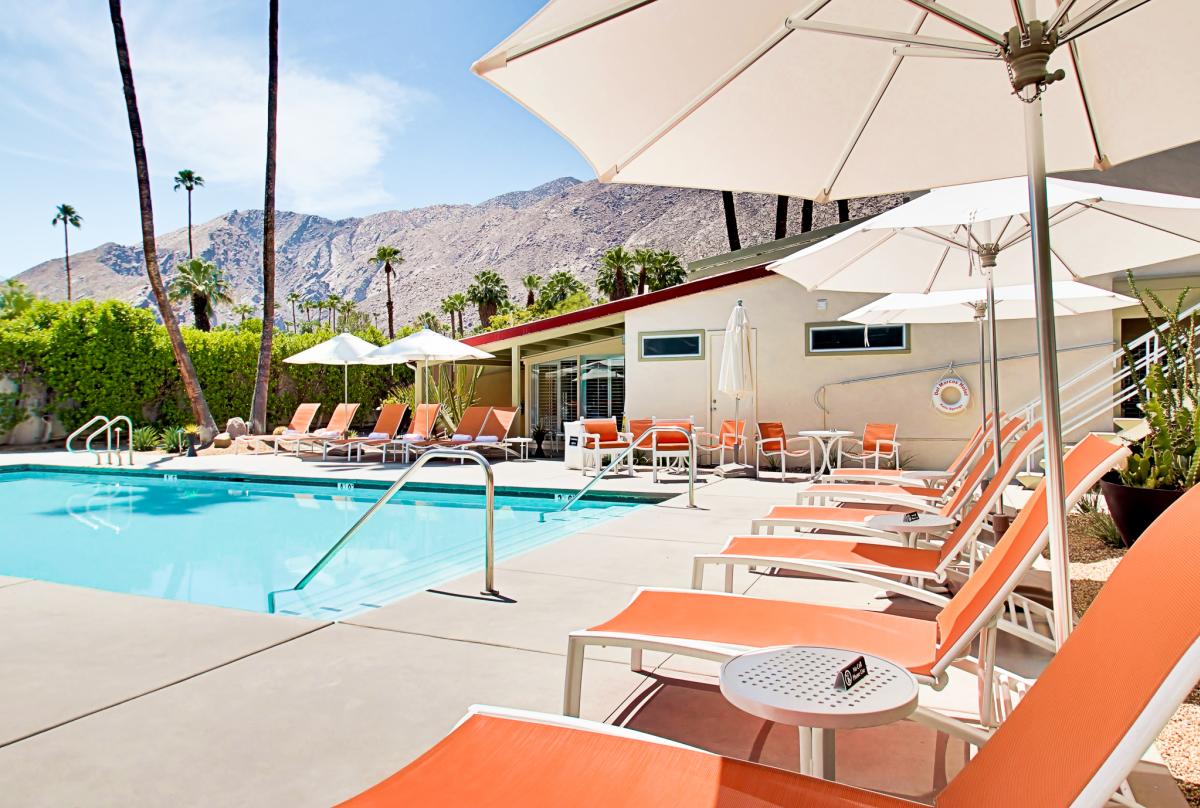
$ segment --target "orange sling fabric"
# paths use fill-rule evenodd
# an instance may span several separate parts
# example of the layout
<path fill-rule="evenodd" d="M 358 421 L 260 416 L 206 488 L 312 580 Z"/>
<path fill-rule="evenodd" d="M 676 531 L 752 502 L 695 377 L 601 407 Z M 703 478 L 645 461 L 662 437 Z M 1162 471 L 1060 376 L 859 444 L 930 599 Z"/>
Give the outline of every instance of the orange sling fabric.
<path fill-rule="evenodd" d="M 782 422 L 759 422 L 757 426 L 761 442 L 761 449 L 765 452 L 777 452 L 783 450 L 786 446 L 786 434 Z"/>
<path fill-rule="evenodd" d="M 843 540 L 822 538 L 789 538 L 753 536 L 738 536 L 730 539 L 726 548 L 721 551 L 722 555 L 746 556 L 811 561 L 836 565 L 863 567 L 901 568 L 907 570 L 933 572 L 942 558 L 939 550 L 905 547 L 893 544 L 872 543 L 868 541 Z"/>
<path fill-rule="evenodd" d="M 587 419 L 582 422 L 583 429 L 590 435 L 598 435 L 601 442 L 618 441 L 618 432 L 615 419 L 609 418 L 602 419 Z"/>
<path fill-rule="evenodd" d="M 882 451 L 887 454 L 892 451 L 892 444 L 895 440 L 898 428 L 897 424 L 868 423 L 865 428 L 862 443 L 862 450 L 866 453 L 872 453 Z M 880 443 L 887 444 L 881 449 Z"/>
<path fill-rule="evenodd" d="M 304 433 L 308 431 L 320 407 L 320 403 L 303 403 L 298 406 L 287 428 L 296 432 Z"/>
<path fill-rule="evenodd" d="M 809 808 L 918 808 L 916 803 L 749 762 L 733 760 L 702 751 L 507 718 L 474 714 L 425 754 L 393 776 L 342 805 L 357 808 L 414 808 L 421 806 L 512 808 L 669 808 L 766 808 L 787 806 Z"/>
<path fill-rule="evenodd" d="M 440 408 L 439 404 L 422 403 L 418 404 L 409 430 L 410 434 L 428 436 L 432 434 Z"/>
<path fill-rule="evenodd" d="M 1122 560 L 1063 647 L 1013 713 L 965 769 L 946 788 L 935 803 L 940 808 L 996 808 L 1023 805 L 1069 805 L 1098 770 L 1182 656 L 1200 639 L 1200 558 L 1195 550 L 1200 542 L 1200 488 L 1193 488 L 1157 519 Z"/>

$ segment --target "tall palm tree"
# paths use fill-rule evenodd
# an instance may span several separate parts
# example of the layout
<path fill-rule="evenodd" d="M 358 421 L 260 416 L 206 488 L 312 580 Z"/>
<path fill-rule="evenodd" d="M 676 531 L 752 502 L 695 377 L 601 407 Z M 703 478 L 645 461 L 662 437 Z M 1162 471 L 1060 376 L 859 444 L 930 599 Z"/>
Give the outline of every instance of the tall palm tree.
<path fill-rule="evenodd" d="M 608 296 L 610 301 L 616 301 L 629 296 L 629 291 L 632 284 L 634 259 L 632 255 L 621 246 L 616 246 L 607 251 L 602 258 L 600 270 L 597 279 L 597 285 L 600 291 Z"/>
<path fill-rule="evenodd" d="M 247 318 L 254 313 L 255 310 L 252 304 L 246 303 L 239 303 L 231 306 L 231 312 L 235 315 L 239 317 L 239 324 L 244 323 Z"/>
<path fill-rule="evenodd" d="M 298 330 L 297 318 L 296 314 L 297 304 L 302 298 L 298 292 L 293 291 L 288 294 L 286 298 L 287 303 L 290 304 L 292 312 L 292 330 L 294 331 Z"/>
<path fill-rule="evenodd" d="M 492 270 L 483 270 L 476 275 L 465 293 L 468 301 L 477 307 L 481 325 L 486 328 L 490 320 L 497 312 L 501 304 L 508 302 L 509 288 L 507 284 L 500 275 Z"/>
<path fill-rule="evenodd" d="M 61 221 L 63 225 L 64 239 L 64 267 L 66 279 L 66 290 L 68 303 L 72 300 L 72 290 L 69 257 L 69 225 L 80 229 L 82 222 L 82 218 L 73 206 L 64 203 L 57 206 L 56 214 L 52 221 L 52 226 L 57 226 Z"/>
<path fill-rule="evenodd" d="M 657 253 L 652 266 L 652 271 L 648 279 L 651 291 L 655 291 L 686 282 L 688 273 L 680 258 L 672 252 L 664 250 Z"/>
<path fill-rule="evenodd" d="M 190 300 L 195 326 L 199 331 L 211 331 L 215 303 L 232 303 L 228 284 L 223 274 L 213 263 L 198 259 L 191 259 L 178 266 L 178 274 L 169 288 L 168 294 L 171 301 Z"/>
<path fill-rule="evenodd" d="M 192 233 L 192 193 L 195 188 L 204 186 L 204 178 L 188 168 L 178 172 L 174 179 L 173 189 L 178 192 L 182 187 L 187 193 L 187 206 L 189 259 L 194 257 Z"/>
<path fill-rule="evenodd" d="M 634 251 L 633 256 L 633 263 L 638 267 L 637 284 L 637 295 L 645 294 L 646 289 L 648 274 L 653 271 L 654 265 L 657 260 L 659 253 L 646 248 L 639 248 Z"/>
<path fill-rule="evenodd" d="M 526 306 L 530 307 L 534 306 L 536 298 L 536 291 L 540 288 L 542 281 L 541 275 L 533 274 L 528 274 L 522 278 L 521 283 L 527 292 L 526 301 Z"/>
<path fill-rule="evenodd" d="M 339 295 L 330 293 L 325 300 L 325 305 L 330 309 L 330 322 L 331 330 L 337 331 L 337 317 L 344 299 Z"/>
<path fill-rule="evenodd" d="M 252 434 L 263 434 L 267 428 L 267 411 L 274 328 L 275 286 L 275 203 L 277 132 L 279 0 L 269 0 L 268 39 L 268 70 L 265 173 L 264 192 L 263 265 L 263 307 L 262 314 L 263 328 L 261 334 L 255 382 L 250 413 Z"/>
<path fill-rule="evenodd" d="M 451 336 L 456 338 L 461 334 L 460 325 L 461 312 L 465 309 L 467 302 L 465 296 L 461 293 L 456 293 L 443 298 L 440 305 L 442 312 L 448 315 L 451 333 Z"/>
<path fill-rule="evenodd" d="M 144 258 L 147 274 L 191 407 L 202 445 L 209 446 L 216 434 L 216 426 L 185 344 L 160 273 L 157 261 L 149 169 L 121 8 L 121 0 L 109 0 L 110 14 L 118 63 L 121 76 L 131 136 L 138 185 Z"/>
<path fill-rule="evenodd" d="M 551 274 L 542 288 L 538 301 L 538 306 L 546 311 L 554 308 L 573 295 L 587 290 L 585 284 L 569 271 L 560 270 Z"/>
<path fill-rule="evenodd" d="M 384 269 L 386 285 L 386 302 L 388 325 L 388 336 L 390 340 L 395 338 L 394 327 L 394 310 L 391 285 L 391 280 L 394 270 L 393 265 L 398 266 L 405 262 L 399 249 L 389 246 L 380 246 L 368 261 L 373 264 L 382 264 Z"/>
<path fill-rule="evenodd" d="M 426 328 L 441 333 L 443 329 L 443 325 L 438 319 L 434 313 L 429 311 L 423 311 L 414 318 L 413 325 L 419 328 Z"/>
<path fill-rule="evenodd" d="M 344 331 L 352 331 L 360 328 L 363 324 L 364 320 L 361 316 L 354 301 L 349 299 L 343 299 L 338 307 L 338 314 Z"/>

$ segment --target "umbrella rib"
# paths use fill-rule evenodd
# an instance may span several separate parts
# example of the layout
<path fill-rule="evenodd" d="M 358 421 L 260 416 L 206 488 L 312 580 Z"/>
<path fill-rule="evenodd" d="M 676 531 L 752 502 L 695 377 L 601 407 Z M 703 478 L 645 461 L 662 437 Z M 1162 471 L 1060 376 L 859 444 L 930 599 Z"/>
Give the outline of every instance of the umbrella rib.
<path fill-rule="evenodd" d="M 582 20 L 549 32 L 509 49 L 501 55 L 503 61 L 496 60 L 496 64 L 488 64 L 475 71 L 481 73 L 496 67 L 505 66 L 510 62 L 562 41 L 650 4 L 657 0 L 627 0 L 607 10 L 587 17 Z"/>
<path fill-rule="evenodd" d="M 1051 254 L 1060 262 L 1070 275 L 1072 279 L 1078 281 L 1081 276 L 1074 271 L 1070 266 L 1062 257 L 1060 253 L 1051 244 Z"/>
<path fill-rule="evenodd" d="M 1081 36 L 1088 34 L 1145 4 L 1148 0 L 1125 0 L 1115 4 L 1110 2 L 1107 7 L 1087 19 L 1072 20 L 1062 31 L 1062 41 L 1070 42 Z"/>
<path fill-rule="evenodd" d="M 1108 168 L 1109 163 L 1101 147 L 1091 106 L 1080 68 L 1077 47 L 1076 43 L 1072 42 L 1068 44 L 1068 51 L 1071 59 L 1075 80 L 1083 106 L 1094 151 L 1094 166 L 1098 169 Z"/>
<path fill-rule="evenodd" d="M 1022 7 L 1021 0 L 1011 0 L 1011 4 L 1015 20 L 1022 36 L 1027 35 L 1028 31 L 1027 20 Z"/>
<path fill-rule="evenodd" d="M 954 239 L 923 227 L 914 227 L 905 229 L 918 232 L 928 236 L 934 239 L 964 250 L 969 249 L 969 244 L 957 241 Z"/>
<path fill-rule="evenodd" d="M 1194 242 L 1200 243 L 1200 239 L 1195 238 L 1158 225 L 1143 221 L 1112 211 L 1102 208 L 1090 203 L 1084 202 L 1077 203 L 1091 210 L 1109 215 L 1141 226 L 1150 228 L 1166 234 Z"/>
<path fill-rule="evenodd" d="M 1087 209 L 1083 203 L 1076 201 L 1064 206 L 1053 213 L 1048 220 L 1050 226 L 1056 226 L 1083 213 Z M 1027 239 L 1029 235 L 1028 221 L 1022 214 L 1021 219 L 1026 222 L 1026 227 L 1015 235 L 1008 241 L 1000 244 L 999 250 L 1003 251 L 1014 245 Z"/>
<path fill-rule="evenodd" d="M 909 3 L 913 4 L 957 27 L 997 46 L 1004 47 L 1005 41 L 1001 34 L 962 14 L 947 8 L 935 0 L 908 0 Z"/>
<path fill-rule="evenodd" d="M 950 252 L 950 248 L 946 247 L 943 252 L 941 257 L 937 265 L 930 276 L 922 293 L 928 294 L 931 290 L 945 263 Z"/>
<path fill-rule="evenodd" d="M 1061 0 L 1059 5 L 1048 22 L 1047 29 L 1052 31 L 1058 28 L 1064 17 L 1071 9 L 1078 0 Z"/>
<path fill-rule="evenodd" d="M 916 34 L 920 24 L 910 33 L 839 24 L 789 18 L 785 23 L 789 29 L 845 36 L 861 39 L 867 39 L 904 45 L 912 45 L 938 49 L 963 52 L 967 54 L 988 57 L 995 57 L 999 55 L 998 47 L 960 40 Z M 920 20 L 923 25 L 925 16 Z"/>

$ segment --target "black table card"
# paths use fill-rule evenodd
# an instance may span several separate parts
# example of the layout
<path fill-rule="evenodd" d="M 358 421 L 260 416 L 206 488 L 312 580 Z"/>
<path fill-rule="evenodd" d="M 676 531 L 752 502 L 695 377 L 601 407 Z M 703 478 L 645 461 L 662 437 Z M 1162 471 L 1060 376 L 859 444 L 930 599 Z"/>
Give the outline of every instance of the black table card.
<path fill-rule="evenodd" d="M 846 666 L 838 671 L 834 685 L 835 689 L 842 690 L 849 690 L 865 677 L 866 677 L 868 672 L 864 657 L 860 655 Z"/>
<path fill-rule="evenodd" d="M 910 511 L 912 512 L 905 513 L 903 517 L 903 522 L 908 523 L 915 522 L 919 520 L 920 516 L 919 512 L 915 511 Z"/>

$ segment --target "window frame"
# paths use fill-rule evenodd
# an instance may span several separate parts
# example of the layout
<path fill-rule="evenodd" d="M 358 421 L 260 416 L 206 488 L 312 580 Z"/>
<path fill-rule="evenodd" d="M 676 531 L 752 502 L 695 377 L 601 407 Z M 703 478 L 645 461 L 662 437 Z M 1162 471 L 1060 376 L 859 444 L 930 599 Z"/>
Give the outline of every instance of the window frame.
<path fill-rule="evenodd" d="M 670 361 L 689 361 L 704 360 L 706 356 L 706 336 L 707 332 L 703 329 L 681 329 L 683 330 L 638 332 L 638 360 L 645 362 Z M 697 341 L 697 353 L 680 354 L 659 356 L 647 356 L 645 350 L 646 339 L 661 338 L 663 337 L 694 337 Z"/>
<path fill-rule="evenodd" d="M 911 353 L 911 325 L 903 323 L 869 324 L 869 325 L 850 323 L 843 321 L 806 323 L 805 344 L 805 356 L 833 356 L 862 355 L 884 353 Z M 898 327 L 902 329 L 902 335 L 903 345 L 896 347 L 862 347 L 838 349 L 814 349 L 812 340 L 814 330 L 841 329 L 863 329 L 876 326 L 890 327 Z"/>

